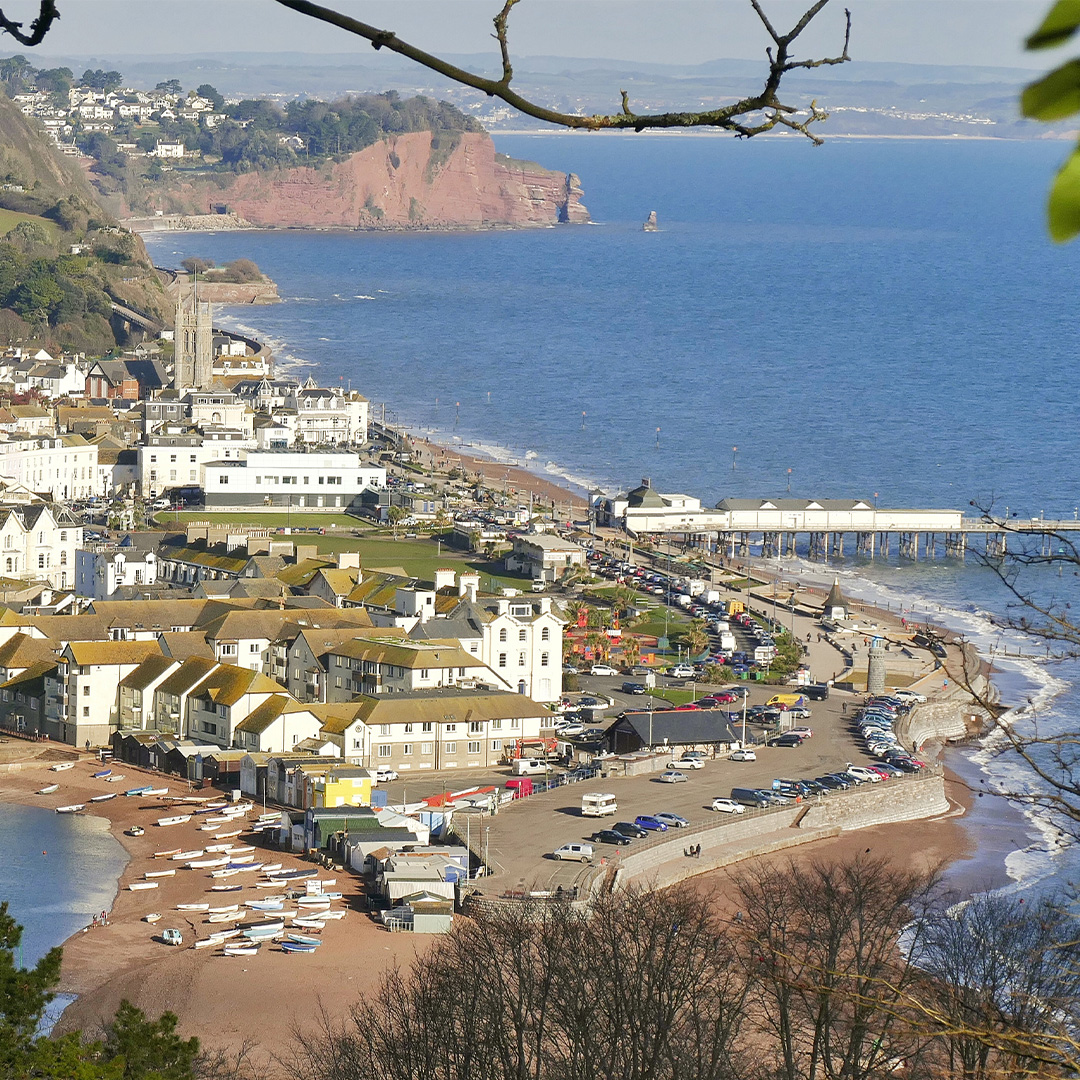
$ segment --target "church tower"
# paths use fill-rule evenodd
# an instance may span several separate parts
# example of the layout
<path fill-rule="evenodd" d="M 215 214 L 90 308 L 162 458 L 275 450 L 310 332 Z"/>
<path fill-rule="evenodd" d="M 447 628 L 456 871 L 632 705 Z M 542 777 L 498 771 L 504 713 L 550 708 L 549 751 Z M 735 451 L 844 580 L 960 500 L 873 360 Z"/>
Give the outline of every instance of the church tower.
<path fill-rule="evenodd" d="M 208 388 L 212 378 L 212 308 L 209 302 L 198 300 L 197 290 L 188 298 L 178 299 L 175 316 L 174 359 L 174 387 L 179 390 Z"/>

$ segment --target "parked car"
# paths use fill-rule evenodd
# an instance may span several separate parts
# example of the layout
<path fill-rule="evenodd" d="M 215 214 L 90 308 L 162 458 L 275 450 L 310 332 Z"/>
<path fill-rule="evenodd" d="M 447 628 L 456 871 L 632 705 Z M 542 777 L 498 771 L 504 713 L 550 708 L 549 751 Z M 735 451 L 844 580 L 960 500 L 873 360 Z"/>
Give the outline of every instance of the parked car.
<path fill-rule="evenodd" d="M 729 760 L 738 762 L 753 761 L 757 760 L 755 751 L 747 748 L 739 748 L 732 752 Z"/>
<path fill-rule="evenodd" d="M 656 831 L 663 832 L 667 831 L 668 826 L 656 817 L 651 815 L 640 815 L 635 818 L 635 824 L 648 831 Z"/>
<path fill-rule="evenodd" d="M 552 853 L 552 857 L 558 861 L 566 860 L 577 861 L 584 863 L 590 863 L 594 855 L 594 849 L 591 844 L 577 843 L 569 843 L 561 846 Z"/>
<path fill-rule="evenodd" d="M 666 674 L 671 678 L 684 679 L 688 679 L 694 677 L 694 671 L 691 666 L 684 664 L 679 664 L 668 670 Z"/>
<path fill-rule="evenodd" d="M 728 798 L 715 798 L 711 805 L 711 810 L 732 814 L 741 814 L 745 812 L 745 807 L 740 803 Z"/>
<path fill-rule="evenodd" d="M 632 838 L 614 829 L 603 829 L 595 833 L 592 838 L 593 842 L 598 842 L 623 846 L 630 844 Z"/>
<path fill-rule="evenodd" d="M 688 769 L 696 770 L 703 768 L 704 763 L 702 759 L 695 757 L 683 757 L 669 762 L 669 769 L 677 770 Z"/>
<path fill-rule="evenodd" d="M 398 774 L 394 769 L 386 767 L 378 767 L 376 770 L 376 782 L 383 782 L 396 781 L 398 778 Z"/>
<path fill-rule="evenodd" d="M 709 754 L 704 751 L 693 750 L 691 751 L 687 751 L 681 756 L 685 759 L 698 759 L 703 761 L 708 760 Z"/>
<path fill-rule="evenodd" d="M 618 674 L 618 670 L 609 665 L 601 664 L 594 664 L 590 669 L 590 675 L 595 676 L 614 676 Z"/>
<path fill-rule="evenodd" d="M 621 687 L 622 692 L 631 695 L 644 695 L 647 691 L 645 684 L 634 682 L 624 682 Z"/>
<path fill-rule="evenodd" d="M 564 674 L 569 674 L 576 675 L 580 673 L 579 668 L 571 664 L 564 664 L 562 669 Z"/>
<path fill-rule="evenodd" d="M 689 826 L 689 821 L 683 817 L 677 814 L 668 812 L 659 812 L 653 815 L 653 816 L 670 828 L 683 828 Z"/>
<path fill-rule="evenodd" d="M 788 733 L 772 737 L 766 741 L 766 745 L 770 747 L 796 747 L 802 745 L 803 739 L 799 736 Z"/>
<path fill-rule="evenodd" d="M 647 833 L 643 828 L 632 822 L 618 822 L 611 827 L 614 831 L 619 832 L 634 839 L 646 837 Z"/>
<path fill-rule="evenodd" d="M 671 770 L 662 773 L 658 778 L 659 782 L 670 783 L 686 782 L 688 778 L 685 773 L 677 771 Z"/>
<path fill-rule="evenodd" d="M 813 731 L 808 727 L 795 727 L 787 730 L 786 734 L 798 735 L 800 738 L 807 739 L 813 737 Z"/>

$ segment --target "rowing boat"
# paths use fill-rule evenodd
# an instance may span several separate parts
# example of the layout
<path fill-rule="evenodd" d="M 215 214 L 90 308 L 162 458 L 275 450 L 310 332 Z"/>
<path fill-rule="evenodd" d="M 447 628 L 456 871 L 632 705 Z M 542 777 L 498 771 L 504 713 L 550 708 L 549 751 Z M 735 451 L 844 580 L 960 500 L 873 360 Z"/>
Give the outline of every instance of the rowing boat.
<path fill-rule="evenodd" d="M 162 917 L 161 913 L 153 912 L 154 913 L 149 913 L 143 917 L 143 921 L 145 921 L 152 924 L 158 922 Z"/>
<path fill-rule="evenodd" d="M 229 906 L 209 907 L 208 910 L 211 915 L 237 912 L 239 908 L 239 903 L 228 905 Z"/>
<path fill-rule="evenodd" d="M 158 819 L 156 823 L 159 827 L 165 827 L 185 823 L 190 820 L 190 815 L 178 815 Z"/>
<path fill-rule="evenodd" d="M 236 884 L 234 885 L 211 885 L 211 891 L 224 892 L 229 892 L 242 891 L 243 885 Z"/>
<path fill-rule="evenodd" d="M 212 870 L 211 876 L 215 878 L 222 878 L 234 876 L 240 872 L 240 870 L 227 868 L 222 869 Z"/>
<path fill-rule="evenodd" d="M 156 852 L 153 855 L 154 859 L 170 857 L 180 853 L 182 849 L 180 848 L 176 848 L 164 851 Z"/>
<path fill-rule="evenodd" d="M 312 918 L 316 918 L 322 920 L 339 920 L 345 918 L 345 911 L 341 910 L 335 911 L 314 911 L 310 913 Z"/>
<path fill-rule="evenodd" d="M 284 898 L 277 898 L 259 901 L 246 901 L 247 906 L 254 911 L 280 911 L 284 905 Z"/>
<path fill-rule="evenodd" d="M 317 910 L 321 910 L 325 911 L 330 909 L 331 903 L 330 899 L 326 898 L 313 898 L 302 898 L 297 901 L 297 906 L 311 911 Z"/>
<path fill-rule="evenodd" d="M 229 862 L 228 868 L 238 872 L 251 871 L 257 871 L 262 869 L 262 864 L 242 862 Z"/>
<path fill-rule="evenodd" d="M 185 851 L 181 851 L 171 856 L 171 861 L 190 861 L 188 860 L 199 858 L 203 853 L 201 849 L 195 849 L 197 850 Z"/>
<path fill-rule="evenodd" d="M 162 796 L 167 795 L 169 791 L 168 786 L 163 788 L 149 788 L 142 793 L 147 796 Z"/>
<path fill-rule="evenodd" d="M 241 945 L 225 945 L 222 953 L 227 956 L 253 956 L 258 954 L 258 943 L 253 944 Z"/>
<path fill-rule="evenodd" d="M 112 793 L 108 793 L 93 797 L 89 801 L 94 803 L 107 801 L 116 798 L 116 793 Z"/>
<path fill-rule="evenodd" d="M 125 778 L 124 774 L 118 774 L 116 775 L 112 775 L 104 778 L 106 782 L 111 783 L 115 783 L 123 781 Z"/>
<path fill-rule="evenodd" d="M 56 812 L 62 814 L 67 814 L 76 813 L 84 809 L 84 804 L 74 804 L 56 808 Z"/>
<path fill-rule="evenodd" d="M 51 794 L 55 792 L 59 789 L 59 784 L 50 784 L 38 790 L 38 794 L 46 795 L 47 794 Z"/>
<path fill-rule="evenodd" d="M 228 843 L 221 844 L 207 845 L 204 850 L 208 853 L 213 853 L 217 854 L 230 851 L 232 845 Z"/>
<path fill-rule="evenodd" d="M 202 859 L 189 862 L 185 865 L 190 869 L 207 869 L 225 866 L 229 861 L 227 856 L 221 856 L 208 859 Z"/>
<path fill-rule="evenodd" d="M 308 929 L 314 929 L 323 930 L 325 921 L 312 915 L 294 917 L 292 924 L 293 926 Z"/>
<path fill-rule="evenodd" d="M 283 951 L 290 953 L 302 953 L 311 954 L 315 952 L 317 948 L 317 944 L 309 944 L 288 940 L 279 943 Z"/>
<path fill-rule="evenodd" d="M 176 872 L 175 868 L 165 870 L 145 872 L 143 877 L 149 879 L 174 876 Z"/>
<path fill-rule="evenodd" d="M 308 944 L 316 947 L 322 944 L 322 939 L 315 937 L 291 933 L 287 934 L 289 940 L 302 944 Z"/>
<path fill-rule="evenodd" d="M 158 888 L 159 883 L 155 881 L 151 882 L 144 881 L 142 882 L 133 882 L 127 887 L 132 891 L 137 891 L 154 889 Z"/>
<path fill-rule="evenodd" d="M 130 797 L 144 795 L 153 789 L 147 785 L 126 790 L 123 794 L 126 797 Z"/>
<path fill-rule="evenodd" d="M 74 762 L 59 762 L 61 763 L 56 763 L 50 766 L 50 771 L 58 772 L 70 770 L 74 767 Z"/>
<path fill-rule="evenodd" d="M 268 875 L 268 876 L 274 872 L 281 870 L 283 864 L 279 863 L 267 864 L 263 866 L 264 874 Z"/>
<path fill-rule="evenodd" d="M 211 923 L 219 923 L 240 921 L 245 917 L 244 913 L 236 912 L 227 913 L 227 912 L 217 914 L 209 915 L 207 921 Z"/>
<path fill-rule="evenodd" d="M 106 770 L 101 770 L 92 774 L 93 778 L 99 779 L 103 779 L 111 775 L 112 771 L 111 769 L 104 769 Z"/>
<path fill-rule="evenodd" d="M 192 903 L 188 904 L 180 904 L 176 905 L 176 910 L 189 911 L 207 911 L 209 908 L 209 903 Z"/>
<path fill-rule="evenodd" d="M 240 835 L 243 830 L 237 829 L 238 830 L 227 832 L 221 832 L 215 833 L 213 838 L 216 840 L 223 840 L 233 838 Z"/>
<path fill-rule="evenodd" d="M 252 844 L 247 846 L 239 846 L 231 848 L 231 854 L 235 856 L 236 855 L 251 853 L 256 850 Z"/>

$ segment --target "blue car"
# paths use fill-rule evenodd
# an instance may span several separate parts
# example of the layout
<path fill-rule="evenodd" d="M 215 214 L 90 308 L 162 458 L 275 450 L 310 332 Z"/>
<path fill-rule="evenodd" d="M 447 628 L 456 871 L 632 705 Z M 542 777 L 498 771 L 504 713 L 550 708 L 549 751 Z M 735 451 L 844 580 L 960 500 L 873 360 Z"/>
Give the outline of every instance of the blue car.
<path fill-rule="evenodd" d="M 635 818 L 635 824 L 641 828 L 651 831 L 658 831 L 662 832 L 667 831 L 668 826 L 654 816 L 646 815 L 640 815 Z"/>

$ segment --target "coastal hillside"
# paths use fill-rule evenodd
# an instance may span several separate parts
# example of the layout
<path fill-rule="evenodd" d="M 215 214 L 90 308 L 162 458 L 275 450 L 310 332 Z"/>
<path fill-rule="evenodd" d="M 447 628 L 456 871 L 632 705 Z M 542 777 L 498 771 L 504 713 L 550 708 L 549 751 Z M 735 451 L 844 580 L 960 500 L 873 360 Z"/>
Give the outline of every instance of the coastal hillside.
<path fill-rule="evenodd" d="M 139 237 L 121 226 L 101 206 L 76 161 L 58 154 L 35 123 L 28 120 L 11 100 L 0 95 L 0 345 L 16 341 L 90 352 L 103 352 L 126 342 L 131 323 L 115 315 L 114 302 L 161 319 L 169 305 Z"/>
<path fill-rule="evenodd" d="M 257 226 L 382 229 L 524 227 L 589 221 L 578 177 L 497 154 L 490 138 L 483 132 L 442 133 L 418 131 L 388 137 L 343 159 L 329 159 L 318 165 L 210 175 L 173 172 L 154 194 L 154 209 L 169 214 L 193 215 L 228 212 Z"/>

